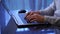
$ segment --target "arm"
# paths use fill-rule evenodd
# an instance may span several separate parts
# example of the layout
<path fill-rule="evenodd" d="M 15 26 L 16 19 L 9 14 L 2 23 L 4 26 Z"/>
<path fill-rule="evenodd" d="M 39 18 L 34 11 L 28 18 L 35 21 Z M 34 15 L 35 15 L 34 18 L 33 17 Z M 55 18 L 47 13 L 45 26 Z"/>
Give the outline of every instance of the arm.
<path fill-rule="evenodd" d="M 47 15 L 51 16 L 54 15 L 54 12 L 56 9 L 54 2 L 51 4 L 50 5 L 50 6 L 43 10 L 42 9 L 40 13 L 43 15 Z"/>
<path fill-rule="evenodd" d="M 52 24 L 60 24 L 60 17 L 50 16 L 44 16 L 44 20 L 49 23 Z"/>
<path fill-rule="evenodd" d="M 54 11 L 56 10 L 56 7 L 53 2 L 49 7 L 43 10 L 41 10 L 41 14 L 44 15 L 45 15 L 44 18 L 45 21 L 51 24 L 60 24 L 60 17 L 50 16 L 53 15 L 54 15 Z"/>
<path fill-rule="evenodd" d="M 53 5 L 51 5 L 47 8 L 41 11 L 41 14 L 45 16 L 38 15 L 32 15 L 33 13 L 30 13 L 30 15 L 31 15 L 33 16 L 27 16 L 26 18 L 28 19 L 31 21 L 36 21 L 43 22 L 49 22 L 51 24 L 60 24 L 60 17 L 52 16 L 55 14 L 53 14 L 56 9 L 54 3 L 51 4 Z M 32 18 L 36 18 L 37 19 L 34 19 Z M 40 18 L 37 18 L 38 16 Z M 30 19 L 31 19 L 33 20 L 30 20 Z M 43 17 L 45 18 L 42 18 Z M 31 18 L 30 18 L 30 17 L 31 17 Z"/>

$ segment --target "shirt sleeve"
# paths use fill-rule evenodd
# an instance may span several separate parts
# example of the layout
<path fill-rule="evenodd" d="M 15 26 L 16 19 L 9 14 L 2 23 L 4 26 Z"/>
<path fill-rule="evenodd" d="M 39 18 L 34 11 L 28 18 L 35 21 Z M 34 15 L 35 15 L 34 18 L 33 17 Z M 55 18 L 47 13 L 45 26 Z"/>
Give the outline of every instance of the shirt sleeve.
<path fill-rule="evenodd" d="M 56 7 L 53 1 L 51 5 L 50 3 L 50 6 L 49 6 L 43 10 L 40 10 L 41 15 L 47 15 L 51 16 L 54 15 L 54 11 L 56 10 Z"/>
<path fill-rule="evenodd" d="M 52 16 L 44 16 L 44 20 L 49 23 L 52 24 L 60 24 L 60 17 Z"/>
<path fill-rule="evenodd" d="M 56 6 L 54 2 L 51 4 L 50 5 L 50 6 L 43 10 L 42 9 L 40 13 L 45 16 L 44 17 L 45 22 L 47 22 L 51 24 L 60 24 L 60 17 L 54 16 L 53 17 L 55 10 L 56 12 Z"/>

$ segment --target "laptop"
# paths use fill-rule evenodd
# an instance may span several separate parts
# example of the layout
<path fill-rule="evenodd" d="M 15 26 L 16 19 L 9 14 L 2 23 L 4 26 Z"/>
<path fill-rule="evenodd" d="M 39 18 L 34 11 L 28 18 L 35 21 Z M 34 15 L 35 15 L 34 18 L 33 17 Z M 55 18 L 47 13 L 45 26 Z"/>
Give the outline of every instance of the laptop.
<path fill-rule="evenodd" d="M 18 13 L 18 10 L 12 11 L 12 16 L 16 23 L 15 23 L 17 25 L 18 28 L 29 28 L 29 27 L 36 27 L 37 26 L 38 27 L 39 26 L 40 28 L 49 28 L 52 27 L 52 28 L 59 28 L 60 29 L 59 27 L 57 27 L 57 25 L 55 25 L 54 24 L 52 25 L 52 24 L 41 24 L 36 22 L 29 23 L 24 19 L 26 15 L 27 12 L 26 13 Z M 15 11 L 17 11 L 15 12 Z"/>

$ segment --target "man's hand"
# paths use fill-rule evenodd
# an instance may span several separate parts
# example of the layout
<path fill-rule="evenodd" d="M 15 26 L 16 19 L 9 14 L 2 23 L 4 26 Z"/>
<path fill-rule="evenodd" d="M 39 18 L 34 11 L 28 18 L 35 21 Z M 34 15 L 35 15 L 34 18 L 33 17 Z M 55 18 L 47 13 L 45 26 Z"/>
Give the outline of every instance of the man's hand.
<path fill-rule="evenodd" d="M 45 22 L 44 21 L 44 16 L 42 16 L 38 14 L 31 14 L 33 15 L 29 15 L 25 18 L 30 22 L 37 21 L 39 23 Z"/>
<path fill-rule="evenodd" d="M 36 22 L 40 23 L 44 22 L 44 17 L 40 15 L 40 12 L 34 12 L 30 11 L 32 12 L 28 12 L 25 17 L 26 20 L 30 23 L 34 21 L 38 21 Z M 39 29 L 39 25 L 38 27 L 34 27 L 28 28 L 33 31 L 37 31 L 41 29 L 40 27 Z M 33 28 L 33 29 L 32 30 L 32 28 Z"/>
<path fill-rule="evenodd" d="M 35 12 L 36 11 L 31 11 L 27 13 L 25 17 L 25 19 L 28 15 L 39 14 L 41 13 L 39 11 Z"/>
<path fill-rule="evenodd" d="M 31 15 L 35 14 L 39 14 L 40 16 L 40 12 L 38 11 L 31 11 L 27 13 L 25 17 L 26 21 L 30 23 L 29 19 L 28 21 L 27 18 L 28 20 L 27 16 L 31 16 Z M 29 17 L 29 18 L 30 18 L 31 17 Z"/>

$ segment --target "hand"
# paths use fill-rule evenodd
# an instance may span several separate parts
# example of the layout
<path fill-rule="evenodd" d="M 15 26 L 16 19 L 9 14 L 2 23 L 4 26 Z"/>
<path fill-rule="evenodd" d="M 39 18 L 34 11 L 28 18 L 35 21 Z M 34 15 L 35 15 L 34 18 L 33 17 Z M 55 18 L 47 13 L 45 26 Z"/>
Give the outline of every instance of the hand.
<path fill-rule="evenodd" d="M 34 14 L 40 14 L 40 12 L 38 11 L 34 12 L 36 11 L 31 11 L 26 14 L 25 18 L 25 20 L 27 16 L 30 15 L 30 16 Z"/>
<path fill-rule="evenodd" d="M 44 21 L 44 16 L 42 16 L 38 14 L 32 14 L 34 15 L 29 15 L 25 18 L 30 22 L 37 21 L 39 23 L 43 23 Z"/>

